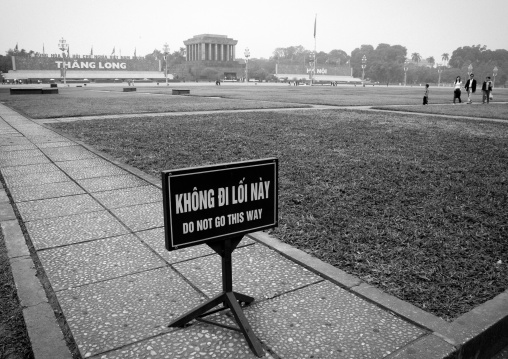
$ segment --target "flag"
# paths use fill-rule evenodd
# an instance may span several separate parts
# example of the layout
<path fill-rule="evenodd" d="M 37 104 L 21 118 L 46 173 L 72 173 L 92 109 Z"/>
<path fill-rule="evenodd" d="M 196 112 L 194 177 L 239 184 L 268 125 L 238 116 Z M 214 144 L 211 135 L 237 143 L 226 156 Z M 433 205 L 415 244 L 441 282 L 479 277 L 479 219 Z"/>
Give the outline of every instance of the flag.
<path fill-rule="evenodd" d="M 18 42 L 15 47 L 14 51 L 18 51 Z"/>
<path fill-rule="evenodd" d="M 43 49 L 42 54 L 45 54 L 45 50 L 44 43 L 43 44 Z"/>
<path fill-rule="evenodd" d="M 134 53 L 134 57 L 138 56 L 136 54 L 136 49 L 135 47 Z"/>
<path fill-rule="evenodd" d="M 314 38 L 316 38 L 316 25 L 317 19 L 317 15 L 316 13 L 314 28 Z"/>
<path fill-rule="evenodd" d="M 111 55 L 111 56 L 115 55 L 115 47 L 114 47 L 112 52 Z"/>
<path fill-rule="evenodd" d="M 93 56 L 93 44 L 91 48 L 90 56 Z"/>

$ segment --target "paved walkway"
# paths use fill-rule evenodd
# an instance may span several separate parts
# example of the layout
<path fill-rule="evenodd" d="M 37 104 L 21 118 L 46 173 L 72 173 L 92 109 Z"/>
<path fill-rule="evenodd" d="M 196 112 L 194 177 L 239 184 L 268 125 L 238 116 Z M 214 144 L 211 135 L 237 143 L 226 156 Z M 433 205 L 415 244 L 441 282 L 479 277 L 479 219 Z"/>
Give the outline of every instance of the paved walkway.
<path fill-rule="evenodd" d="M 399 114 L 403 114 L 419 116 L 430 116 L 450 119 L 468 120 L 488 122 L 507 123 L 507 119 L 462 116 L 445 114 L 426 113 L 422 113 L 407 111 L 393 110 L 388 106 L 382 110 L 380 106 L 350 105 L 344 106 L 324 105 L 306 104 L 310 107 L 267 108 L 263 109 L 256 108 L 250 109 L 214 110 L 210 110 L 186 112 L 159 112 L 153 113 L 131 114 L 96 115 L 73 117 L 66 117 L 47 119 L 37 119 L 32 121 L 43 124 L 45 123 L 68 122 L 88 120 L 128 118 L 151 117 L 180 116 L 185 116 L 190 114 L 195 115 L 201 115 L 221 113 L 263 112 L 278 112 L 299 111 L 340 109 L 343 110 L 359 110 L 377 112 L 390 112 Z M 418 107 L 415 105 L 399 105 L 410 107 Z M 508 104 L 508 102 L 497 102 L 497 104 Z"/>
<path fill-rule="evenodd" d="M 120 165 L 0 105 L 0 168 L 6 187 L 0 194 L 0 219 L 36 358 L 71 358 L 61 330 L 67 333 L 83 358 L 255 358 L 240 332 L 196 321 L 184 328 L 168 328 L 167 323 L 221 291 L 221 258 L 205 245 L 169 252 L 165 250 L 160 181 L 125 165 Z M 508 293 L 503 294 L 453 322 L 449 323 L 385 293 L 266 234 L 259 232 L 244 238 L 233 255 L 233 282 L 235 290 L 257 299 L 244 312 L 255 334 L 261 340 L 266 358 L 444 358 L 458 351 L 473 356 L 479 351 L 483 354 L 499 342 L 508 319 Z M 229 324 L 232 320 L 228 311 L 208 317 L 218 323 Z M 15 213 L 27 233 L 28 250 Z M 36 277 L 33 261 L 39 269 Z"/>

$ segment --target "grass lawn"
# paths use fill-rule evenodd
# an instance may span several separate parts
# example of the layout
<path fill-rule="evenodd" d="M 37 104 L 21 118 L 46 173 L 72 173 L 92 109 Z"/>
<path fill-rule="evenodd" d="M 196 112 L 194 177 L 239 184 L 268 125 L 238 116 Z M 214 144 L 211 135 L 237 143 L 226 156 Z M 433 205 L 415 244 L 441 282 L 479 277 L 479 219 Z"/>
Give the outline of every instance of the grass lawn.
<path fill-rule="evenodd" d="M 59 95 L 11 95 L 7 93 L 0 93 L 0 101 L 6 105 L 15 108 L 23 114 L 32 118 L 54 118 L 97 115 L 164 112 L 219 110 L 242 109 L 255 109 L 289 107 L 309 107 L 302 105 L 273 102 L 269 100 L 264 102 L 216 98 L 207 98 L 191 96 L 172 96 L 168 91 L 166 95 L 156 94 L 150 95 L 145 92 L 135 93 L 123 93 L 121 87 L 110 90 L 98 87 L 94 89 L 68 88 L 59 88 Z"/>
<path fill-rule="evenodd" d="M 394 113 L 379 113 L 341 110 L 219 114 L 77 122 L 52 124 L 54 128 L 65 132 L 120 160 L 158 177 L 162 170 L 276 156 L 280 162 L 280 224 L 273 235 L 400 298 L 447 320 L 451 320 L 504 291 L 508 284 L 508 124 L 419 117 Z"/>
<path fill-rule="evenodd" d="M 27 332 L 20 304 L 18 299 L 16 287 L 12 275 L 11 268 L 7 254 L 3 233 L 0 228 L 0 303 L 1 308 L 0 313 L 0 358 L 25 359 L 29 359 L 33 358 L 30 341 Z"/>
<path fill-rule="evenodd" d="M 363 87 L 350 85 L 333 87 L 329 86 L 298 86 L 263 84 L 253 85 L 225 84 L 221 86 L 201 86 L 189 87 L 193 96 L 220 96 L 225 98 L 264 101 L 277 101 L 289 103 L 299 103 L 342 106 L 389 105 L 421 105 L 425 87 L 384 86 L 380 85 Z M 449 87 L 431 88 L 431 103 L 453 103 L 453 89 Z M 495 90 L 496 101 L 503 102 L 508 101 L 508 89 L 501 88 Z M 137 91 L 165 93 L 171 92 L 171 88 L 141 88 Z M 467 101 L 467 95 L 463 91 L 462 99 Z M 480 99 L 477 93 L 475 98 Z"/>
<path fill-rule="evenodd" d="M 480 103 L 475 103 L 471 105 L 464 104 L 452 106 L 448 105 L 410 106 L 376 106 L 373 108 L 384 110 L 410 112 L 415 112 L 431 114 L 435 114 L 483 118 L 492 118 L 508 120 L 508 104 L 497 104 L 494 102 L 488 105 L 483 105 Z"/>
<path fill-rule="evenodd" d="M 423 87 L 377 86 L 373 87 L 349 86 L 291 86 L 267 84 L 253 85 L 226 84 L 219 86 L 207 84 L 190 84 L 191 96 L 171 96 L 172 87 L 183 88 L 185 84 L 169 86 L 148 86 L 138 87 L 136 93 L 122 93 L 123 86 L 75 88 L 59 88 L 60 93 L 56 95 L 11 95 L 7 93 L 0 93 L 0 101 L 32 118 L 56 118 L 95 115 L 188 111 L 277 108 L 286 107 L 306 107 L 310 105 L 357 106 L 416 105 L 422 104 Z M 452 103 L 452 88 L 436 88 L 432 90 L 431 104 Z M 496 101 L 508 101 L 508 89 L 496 89 Z"/>

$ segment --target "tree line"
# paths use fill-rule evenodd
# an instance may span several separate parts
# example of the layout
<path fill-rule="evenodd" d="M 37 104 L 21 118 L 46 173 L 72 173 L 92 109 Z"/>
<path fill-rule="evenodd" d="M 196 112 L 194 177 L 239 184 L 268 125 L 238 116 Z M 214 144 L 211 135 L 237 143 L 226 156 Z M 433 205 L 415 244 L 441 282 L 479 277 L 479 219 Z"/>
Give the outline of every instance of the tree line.
<path fill-rule="evenodd" d="M 380 43 L 375 49 L 372 45 L 362 45 L 352 51 L 351 56 L 342 50 L 335 49 L 327 53 L 321 51 L 316 53 L 316 66 L 324 65 L 333 66 L 349 65 L 353 70 L 353 77 L 362 78 L 362 59 L 365 55 L 365 79 L 386 84 L 401 83 L 413 84 L 428 83 L 452 83 L 457 76 L 465 77 L 471 64 L 473 68 L 473 72 L 477 74 L 476 78 L 482 80 L 486 76 L 492 76 L 494 67 L 498 68 L 496 80 L 497 85 L 505 84 L 508 79 L 508 50 L 490 50 L 484 45 L 477 45 L 460 47 L 453 51 L 451 55 L 447 53 L 442 54 L 439 64 L 433 56 L 424 59 L 419 53 L 408 54 L 405 46 Z M 263 75 L 275 73 L 275 64 L 307 64 L 313 59 L 312 52 L 300 46 L 292 46 L 285 48 L 276 48 L 269 60 L 259 59 L 253 59 L 249 61 L 249 77 L 264 79 Z"/>
<path fill-rule="evenodd" d="M 350 55 L 339 49 L 335 49 L 327 53 L 322 51 L 314 53 L 300 45 L 276 48 L 269 59 L 259 58 L 250 58 L 248 68 L 250 78 L 255 78 L 259 80 L 275 80 L 276 65 L 302 65 L 309 66 L 312 61 L 316 60 L 316 66 L 350 66 L 353 70 L 353 77 L 362 78 L 362 59 L 365 55 L 365 79 L 385 84 L 405 83 L 410 84 L 433 83 L 452 83 L 457 76 L 464 77 L 468 71 L 468 67 L 472 65 L 476 78 L 481 80 L 486 76 L 492 76 L 494 67 L 498 69 L 496 80 L 496 85 L 504 85 L 508 79 L 508 49 L 489 50 L 485 45 L 476 45 L 459 47 L 450 54 L 445 52 L 441 56 L 439 64 L 434 57 L 423 59 L 419 53 L 413 53 L 409 56 L 405 47 L 401 45 L 393 45 L 381 43 L 375 48 L 371 45 L 362 45 L 352 51 Z M 145 56 L 146 59 L 159 59 L 163 61 L 168 61 L 168 66 L 180 64 L 185 62 L 185 48 L 181 47 L 177 50 L 166 54 L 157 49 Z M 12 68 L 11 56 L 32 56 L 37 53 L 33 51 L 10 49 L 4 55 L 0 55 L 0 71 L 7 72 Z"/>
<path fill-rule="evenodd" d="M 363 45 L 353 50 L 350 56 L 344 50 L 333 50 L 328 53 L 320 52 L 316 53 L 317 66 L 322 65 L 334 66 L 339 65 L 349 65 L 353 70 L 353 77 L 362 78 L 362 60 L 365 55 L 365 79 L 386 84 L 401 83 L 413 84 L 428 83 L 452 83 L 458 75 L 464 77 L 468 71 L 468 67 L 472 64 L 473 72 L 478 74 L 477 78 L 482 80 L 486 76 L 492 76 L 494 67 L 498 69 L 496 80 L 498 85 L 505 84 L 508 79 L 508 51 L 503 49 L 492 51 L 485 46 L 477 45 L 460 47 L 453 51 L 451 55 L 447 53 L 442 54 L 439 64 L 433 56 L 423 59 L 419 53 L 408 54 L 406 47 L 399 45 L 393 45 L 381 43 L 375 48 L 371 45 Z M 255 77 L 260 68 L 266 69 L 268 73 L 273 73 L 274 63 L 280 63 L 291 64 L 308 62 L 312 57 L 312 52 L 300 46 L 293 46 L 286 48 L 276 48 L 269 60 L 257 60 L 251 71 L 251 61 L 249 61 L 249 77 Z"/>

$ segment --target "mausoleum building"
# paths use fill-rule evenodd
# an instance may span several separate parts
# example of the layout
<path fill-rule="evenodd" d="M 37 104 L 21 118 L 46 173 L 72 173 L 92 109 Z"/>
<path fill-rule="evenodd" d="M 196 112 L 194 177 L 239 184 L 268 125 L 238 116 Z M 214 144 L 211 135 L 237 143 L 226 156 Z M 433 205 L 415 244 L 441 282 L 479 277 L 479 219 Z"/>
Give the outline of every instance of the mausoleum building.
<path fill-rule="evenodd" d="M 227 37 L 227 35 L 205 34 L 201 34 L 184 41 L 186 48 L 186 61 L 185 68 L 175 68 L 175 74 L 180 78 L 184 78 L 190 75 L 195 80 L 209 80 L 213 79 L 222 80 L 239 80 L 245 76 L 245 62 L 236 61 L 236 45 L 238 41 Z M 185 74 L 180 71 L 185 69 Z"/>
<path fill-rule="evenodd" d="M 186 46 L 186 61 L 215 61 L 226 62 L 235 60 L 235 47 L 238 41 L 227 37 L 226 35 L 221 35 L 204 34 L 200 35 L 197 35 L 190 39 L 183 42 Z"/>

